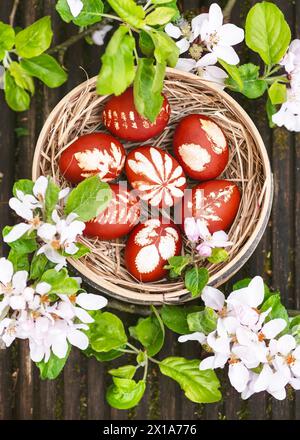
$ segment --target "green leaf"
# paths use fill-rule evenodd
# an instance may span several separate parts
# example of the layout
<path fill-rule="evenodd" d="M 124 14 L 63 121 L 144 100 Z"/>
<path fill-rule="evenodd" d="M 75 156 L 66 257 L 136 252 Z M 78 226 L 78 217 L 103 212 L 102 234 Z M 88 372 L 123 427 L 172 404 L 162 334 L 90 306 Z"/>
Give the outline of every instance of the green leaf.
<path fill-rule="evenodd" d="M 228 64 L 224 60 L 218 59 L 219 64 L 224 68 L 229 75 L 229 80 L 232 80 L 233 83 L 236 84 L 236 90 L 240 92 L 243 90 L 243 81 L 241 77 L 240 72 L 237 66 Z M 226 83 L 228 81 L 227 79 Z"/>
<path fill-rule="evenodd" d="M 77 250 L 76 254 L 72 255 L 72 258 L 77 260 L 90 253 L 91 252 L 89 248 L 83 244 L 79 242 L 77 242 L 76 245 L 78 248 L 78 252 Z"/>
<path fill-rule="evenodd" d="M 171 20 L 173 22 L 174 22 L 180 19 L 181 15 L 179 9 L 178 10 L 177 0 L 155 0 L 151 2 L 155 5 L 164 6 L 168 6 L 166 7 L 171 8 L 174 10 L 174 14 Z"/>
<path fill-rule="evenodd" d="M 20 191 L 24 193 L 24 194 L 28 194 L 32 195 L 33 193 L 33 188 L 34 184 L 32 180 L 26 179 L 20 179 L 14 183 L 13 190 L 13 194 L 16 198 L 17 196 L 17 191 Z"/>
<path fill-rule="evenodd" d="M 7 103 L 12 110 L 20 112 L 24 111 L 28 109 L 30 105 L 30 97 L 28 93 L 22 88 L 17 85 L 14 79 L 10 73 L 6 69 L 4 77 L 4 85 L 5 99 Z"/>
<path fill-rule="evenodd" d="M 16 49 L 19 56 L 25 58 L 30 58 L 38 56 L 48 49 L 51 44 L 53 33 L 51 27 L 51 20 L 50 16 L 45 16 L 23 30 L 19 32 L 16 36 L 15 43 Z"/>
<path fill-rule="evenodd" d="M 169 264 L 164 268 L 167 269 L 174 271 L 172 272 L 178 276 L 180 276 L 181 275 L 183 270 L 190 264 L 192 260 L 190 255 L 187 255 L 183 256 L 177 256 L 171 257 L 168 261 Z"/>
<path fill-rule="evenodd" d="M 155 47 L 152 39 L 150 35 L 145 31 L 141 30 L 141 31 L 139 34 L 139 46 L 141 50 L 141 51 L 145 56 L 149 57 L 153 56 Z"/>
<path fill-rule="evenodd" d="M 98 176 L 92 176 L 79 183 L 76 188 L 72 190 L 66 202 L 65 211 L 66 214 L 75 213 L 79 216 L 77 219 L 86 222 L 98 216 L 107 206 L 111 198 L 111 190 L 108 184 L 101 181 Z"/>
<path fill-rule="evenodd" d="M 242 83 L 242 88 L 231 78 L 227 79 L 226 83 L 232 90 L 240 92 L 248 98 L 251 99 L 255 99 L 263 95 L 267 88 L 267 83 L 264 79 L 259 79 L 259 66 L 250 63 L 242 65 L 238 69 Z"/>
<path fill-rule="evenodd" d="M 27 74 L 27 73 L 18 62 L 12 62 L 9 67 L 10 74 L 12 75 L 16 83 L 19 87 L 28 91 L 33 95 L 35 90 L 35 88 L 33 80 L 31 76 Z"/>
<path fill-rule="evenodd" d="M 174 332 L 180 334 L 186 334 L 190 333 L 187 321 L 187 316 L 194 312 L 198 312 L 204 308 L 200 306 L 181 306 L 163 305 L 161 312 L 161 316 L 165 326 Z"/>
<path fill-rule="evenodd" d="M 132 82 L 135 76 L 134 57 L 133 51 L 135 46 L 135 41 L 132 35 L 127 35 L 129 31 L 128 27 L 122 25 L 116 30 L 108 44 L 105 52 L 101 59 L 102 61 L 102 66 L 97 79 L 97 92 L 102 95 L 109 94 L 119 95 L 125 91 Z"/>
<path fill-rule="evenodd" d="M 85 350 L 82 352 L 88 357 L 94 357 L 100 362 L 107 362 L 123 356 L 125 354 L 121 351 L 117 350 L 111 350 L 107 352 L 98 352 L 94 350 L 93 350 L 91 346 L 90 346 Z M 125 349 L 125 346 L 121 347 Z"/>
<path fill-rule="evenodd" d="M 117 12 L 118 16 L 123 19 L 123 21 L 127 23 L 136 28 L 142 28 L 144 25 L 145 12 L 142 6 L 136 4 L 135 0 L 107 0 L 109 4 L 115 12 Z"/>
<path fill-rule="evenodd" d="M 193 298 L 199 295 L 207 284 L 209 279 L 209 274 L 207 269 L 202 267 L 200 268 L 193 267 L 186 272 L 185 277 L 185 286 L 191 293 Z"/>
<path fill-rule="evenodd" d="M 151 308 L 154 310 L 154 314 L 146 318 L 139 319 L 138 324 L 134 327 L 129 327 L 130 334 L 135 338 L 146 348 L 148 356 L 153 356 L 157 354 L 161 349 L 163 345 L 164 341 L 165 334 L 164 327 L 163 323 L 155 308 Z"/>
<path fill-rule="evenodd" d="M 212 255 L 206 259 L 211 263 L 214 264 L 219 264 L 219 263 L 227 261 L 228 257 L 229 257 L 228 253 L 225 249 L 221 248 L 213 248 L 212 251 Z"/>
<path fill-rule="evenodd" d="M 158 7 L 152 12 L 148 15 L 147 15 L 145 20 L 146 24 L 151 26 L 160 25 L 164 25 L 170 22 L 172 18 L 176 15 L 176 11 L 172 8 L 166 7 Z"/>
<path fill-rule="evenodd" d="M 31 262 L 30 269 L 30 279 L 32 280 L 36 280 L 41 278 L 44 272 L 46 272 L 48 265 L 51 264 L 45 255 L 43 254 L 38 255 L 35 253 Z"/>
<path fill-rule="evenodd" d="M 271 307 L 272 309 L 265 321 L 266 322 L 267 322 L 273 319 L 280 318 L 284 319 L 287 323 L 287 328 L 282 332 L 285 333 L 289 325 L 289 318 L 288 313 L 286 309 L 281 302 L 281 298 L 279 293 L 271 296 L 263 303 L 261 308 L 260 311 L 263 312 L 267 310 Z"/>
<path fill-rule="evenodd" d="M 33 253 L 38 247 L 36 240 L 36 236 L 34 232 L 30 233 L 30 234 L 26 233 L 16 241 L 8 243 L 9 247 L 15 251 L 20 254 L 26 254 Z M 6 226 L 2 231 L 2 234 L 4 238 L 13 228 L 12 226 Z"/>
<path fill-rule="evenodd" d="M 15 34 L 14 30 L 11 26 L 0 21 L 0 61 L 2 61 L 5 55 L 5 52 L 10 50 L 13 48 L 15 40 Z"/>
<path fill-rule="evenodd" d="M 56 9 L 59 14 L 64 21 L 68 23 L 72 21 L 76 25 L 82 27 L 94 24 L 102 20 L 102 15 L 104 7 L 102 0 L 83 0 L 83 7 L 80 13 L 76 18 L 71 13 L 70 9 L 66 0 L 58 0 L 56 5 Z"/>
<path fill-rule="evenodd" d="M 53 223 L 52 216 L 53 210 L 55 209 L 59 199 L 59 195 L 60 189 L 54 182 L 52 178 L 48 177 L 48 183 L 45 195 L 45 211 L 46 221 L 50 223 Z"/>
<path fill-rule="evenodd" d="M 111 352 L 111 350 L 115 350 L 121 348 L 125 345 L 127 341 L 127 337 L 125 331 L 122 321 L 115 315 L 109 312 L 102 313 L 99 311 L 94 312 L 89 312 L 95 321 L 89 325 L 89 330 L 85 331 L 89 339 L 91 348 L 97 352 Z"/>
<path fill-rule="evenodd" d="M 28 254 L 21 254 L 14 249 L 11 249 L 8 255 L 8 260 L 12 263 L 14 268 L 14 272 L 20 271 L 22 270 L 29 271 L 29 263 Z"/>
<path fill-rule="evenodd" d="M 152 3 L 155 5 L 167 4 L 173 2 L 173 0 L 152 0 Z"/>
<path fill-rule="evenodd" d="M 47 54 L 41 54 L 40 56 L 34 57 L 30 59 L 22 59 L 20 63 L 23 69 L 30 75 L 39 79 L 50 88 L 60 87 L 67 79 L 67 74 L 56 60 L 56 59 L 51 56 Z"/>
<path fill-rule="evenodd" d="M 138 66 L 134 82 L 134 101 L 136 109 L 140 114 L 148 119 L 153 123 L 158 115 L 161 109 L 163 101 L 162 91 L 166 65 L 164 64 L 154 64 L 154 59 L 144 58 L 140 58 L 138 62 Z"/>
<path fill-rule="evenodd" d="M 64 294 L 71 295 L 77 293 L 80 287 L 78 283 L 75 279 L 68 276 L 68 271 L 65 269 L 63 269 L 58 272 L 54 269 L 51 269 L 44 272 L 41 278 L 41 281 L 45 282 L 51 285 L 51 289 L 49 294 L 53 293 L 58 294 Z"/>
<path fill-rule="evenodd" d="M 254 51 L 258 53 L 266 64 L 269 65 L 275 64 L 279 62 L 285 54 L 291 40 L 291 30 L 282 12 L 275 4 L 268 2 L 261 2 L 252 7 L 247 16 L 246 23 L 246 31 L 245 38 L 247 46 Z"/>
<path fill-rule="evenodd" d="M 110 385 L 106 393 L 106 399 L 109 405 L 114 408 L 124 410 L 129 409 L 137 405 L 143 396 L 146 388 L 146 384 L 144 380 L 137 382 L 131 379 L 117 378 L 113 378 L 114 384 Z"/>
<path fill-rule="evenodd" d="M 277 83 L 279 82 L 274 82 L 270 87 L 268 90 L 268 94 L 272 104 L 275 105 L 281 104 L 287 101 L 287 88 L 285 84 Z"/>
<path fill-rule="evenodd" d="M 250 285 L 251 279 L 252 278 L 247 278 L 240 280 L 233 285 L 233 290 L 237 290 L 248 287 L 249 283 Z"/>
<path fill-rule="evenodd" d="M 111 375 L 116 377 L 128 379 L 132 379 L 134 376 L 136 372 L 136 366 L 132 365 L 125 365 L 115 369 L 111 369 L 107 372 Z"/>
<path fill-rule="evenodd" d="M 168 36 L 165 32 L 152 29 L 151 32 L 149 29 L 148 33 L 151 37 L 153 41 L 155 47 L 154 54 L 157 63 L 162 64 L 166 63 L 169 67 L 175 67 L 177 63 L 179 55 L 179 49 L 176 44 L 174 40 Z"/>
<path fill-rule="evenodd" d="M 40 378 L 43 380 L 50 379 L 48 380 L 53 380 L 57 378 L 63 369 L 69 356 L 71 350 L 71 346 L 69 345 L 68 351 L 66 356 L 62 359 L 51 353 L 49 360 L 47 362 L 41 361 L 42 362 L 37 362 L 36 364 L 40 371 Z"/>
<path fill-rule="evenodd" d="M 277 109 L 275 105 L 273 105 L 268 95 L 268 98 L 266 102 L 266 109 L 269 125 L 270 128 L 274 128 L 275 127 L 275 123 L 274 123 L 272 118 L 273 116 L 277 111 Z"/>
<path fill-rule="evenodd" d="M 192 313 L 187 316 L 188 327 L 190 332 L 201 332 L 207 335 L 216 329 L 218 316 L 212 308 L 206 307 L 203 311 L 200 311 Z"/>
<path fill-rule="evenodd" d="M 169 357 L 160 362 L 159 366 L 161 373 L 171 378 L 177 382 L 185 393 L 186 397 L 193 402 L 198 403 L 211 403 L 219 401 L 222 397 L 219 390 L 220 384 L 215 372 L 211 370 L 200 371 L 199 366 L 199 360 L 190 360 L 180 357 Z"/>

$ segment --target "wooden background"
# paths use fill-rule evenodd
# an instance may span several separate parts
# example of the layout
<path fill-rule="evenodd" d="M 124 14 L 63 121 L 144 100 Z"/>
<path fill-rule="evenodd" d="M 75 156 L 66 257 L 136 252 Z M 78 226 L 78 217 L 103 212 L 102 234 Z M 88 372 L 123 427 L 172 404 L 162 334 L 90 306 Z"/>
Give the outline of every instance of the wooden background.
<path fill-rule="evenodd" d="M 129 411 L 119 411 L 109 408 L 104 399 L 106 386 L 110 379 L 106 372 L 110 365 L 84 358 L 77 350 L 73 349 L 62 376 L 57 381 L 40 381 L 37 368 L 31 363 L 26 343 L 18 343 L 9 349 L 0 351 L 0 419 L 200 419 L 300 419 L 300 394 L 291 394 L 287 400 L 279 402 L 262 393 L 244 402 L 228 384 L 225 375 L 221 376 L 224 399 L 220 403 L 206 406 L 191 403 L 186 399 L 176 383 L 158 374 L 156 367 L 152 368 L 146 393 L 139 407 Z M 240 102 L 249 113 L 259 128 L 269 153 L 275 178 L 275 199 L 269 226 L 256 252 L 244 269 L 235 279 L 248 275 L 261 274 L 273 286 L 281 290 L 286 307 L 300 309 L 300 226 L 299 222 L 300 204 L 300 135 L 291 134 L 283 129 L 269 130 L 262 100 L 248 101 L 239 98 Z M 14 179 L 30 177 L 33 153 L 38 134 L 51 109 L 72 88 L 87 78 L 83 68 L 90 77 L 98 73 L 100 62 L 100 48 L 87 45 L 83 40 L 69 49 L 65 57 L 65 65 L 69 72 L 69 82 L 55 91 L 39 85 L 30 110 L 21 114 L 16 114 L 7 108 L 1 91 L 0 100 L 0 171 L 3 175 L 0 190 L 0 227 L 14 222 L 7 205 Z M 26 26 L 46 14 L 51 15 L 54 32 L 54 45 L 61 43 L 76 32 L 75 26 L 64 24 L 55 10 L 55 0 L 20 0 L 14 25 Z M 178 345 L 176 336 L 167 331 L 166 342 L 160 356 L 181 355 L 192 358 L 199 356 L 199 347 L 193 343 Z M 300 37 L 300 2 L 289 0 L 273 1 L 283 10 L 295 36 Z M 243 25 L 248 10 L 256 1 L 237 1 L 231 18 L 234 23 Z M 0 20 L 7 22 L 13 5 L 13 0 L 0 0 Z M 210 5 L 211 1 L 182 0 L 184 10 Z M 131 324 L 138 319 L 131 314 L 122 314 L 125 321 Z M 240 54 L 243 62 L 249 61 L 250 53 L 244 48 Z M 25 129 L 29 133 L 25 136 L 19 136 Z"/>

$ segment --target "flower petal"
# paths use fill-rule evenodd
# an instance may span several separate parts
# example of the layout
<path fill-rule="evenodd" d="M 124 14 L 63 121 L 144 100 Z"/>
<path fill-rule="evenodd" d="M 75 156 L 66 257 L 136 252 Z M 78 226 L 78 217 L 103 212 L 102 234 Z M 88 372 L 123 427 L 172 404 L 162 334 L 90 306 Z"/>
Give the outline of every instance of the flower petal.
<path fill-rule="evenodd" d="M 76 298 L 76 304 L 77 304 L 81 307 L 88 310 L 98 310 L 103 308 L 106 307 L 107 303 L 108 303 L 107 299 L 102 296 L 94 294 L 90 294 L 83 292 L 85 293 L 80 293 Z"/>
<path fill-rule="evenodd" d="M 71 13 L 75 19 L 78 15 L 79 15 L 83 8 L 83 2 L 80 0 L 67 0 L 68 5 L 70 9 Z"/>
<path fill-rule="evenodd" d="M 23 293 L 27 283 L 28 273 L 27 271 L 17 271 L 13 276 L 12 281 L 12 285 L 16 293 Z"/>
<path fill-rule="evenodd" d="M 271 367 L 267 364 L 265 364 L 261 372 L 258 376 L 257 379 L 254 384 L 254 389 L 256 393 L 267 390 L 272 379 L 274 373 L 272 371 Z"/>
<path fill-rule="evenodd" d="M 229 365 L 229 367 L 228 376 L 231 384 L 239 393 L 243 392 L 246 388 L 249 378 L 249 372 L 247 368 L 240 362 L 239 362 Z"/>
<path fill-rule="evenodd" d="M 68 341 L 74 346 L 82 350 L 84 350 L 88 347 L 89 343 L 89 339 L 88 338 L 85 334 L 78 330 L 74 329 L 73 329 L 69 332 L 68 333 Z"/>
<path fill-rule="evenodd" d="M 224 24 L 219 30 L 218 32 L 221 42 L 222 45 L 227 46 L 232 46 L 241 43 L 244 39 L 244 30 L 241 28 L 233 24 L 227 23 L 229 24 Z"/>
<path fill-rule="evenodd" d="M 3 239 L 4 242 L 9 243 L 13 242 L 19 239 L 20 238 L 31 229 L 31 226 L 25 223 L 20 223 L 16 225 L 11 229 L 11 230 Z"/>
<path fill-rule="evenodd" d="M 177 47 L 179 48 L 179 53 L 181 54 L 189 50 L 190 45 L 189 41 L 185 38 L 182 39 L 176 42 Z"/>
<path fill-rule="evenodd" d="M 266 339 L 271 339 L 275 338 L 278 334 L 282 332 L 287 325 L 287 323 L 284 319 L 278 318 L 270 321 L 263 326 L 261 330 Z"/>
<path fill-rule="evenodd" d="M 188 341 L 197 341 L 201 344 L 203 344 L 205 342 L 206 338 L 205 334 L 200 332 L 194 332 L 194 333 L 183 335 L 182 335 L 178 337 L 178 341 L 181 343 L 184 343 Z"/>
<path fill-rule="evenodd" d="M 14 269 L 13 270 L 13 265 L 10 261 L 3 257 L 1 258 L 0 259 L 0 282 L 6 285 L 11 281 L 13 275 Z"/>
<path fill-rule="evenodd" d="M 61 334 L 55 338 L 54 339 L 52 343 L 52 350 L 55 355 L 61 359 L 63 359 L 66 355 L 68 351 L 68 345 L 66 337 L 64 334 Z"/>
<path fill-rule="evenodd" d="M 31 208 L 30 210 L 30 206 L 22 202 L 16 198 L 12 198 L 9 200 L 9 204 L 10 208 L 14 210 L 19 217 L 21 217 L 26 220 L 29 221 L 33 219 L 33 213 Z"/>
<path fill-rule="evenodd" d="M 23 296 L 21 295 L 12 295 L 11 297 L 10 295 L 9 301 L 10 307 L 14 310 L 25 310 L 26 306 L 26 302 Z"/>
<path fill-rule="evenodd" d="M 213 52 L 217 57 L 231 65 L 237 65 L 240 61 L 239 57 L 236 52 L 232 47 L 228 46 L 222 46 L 218 45 L 213 48 Z"/>
<path fill-rule="evenodd" d="M 196 66 L 196 61 L 192 59 L 188 58 L 179 58 L 177 63 L 176 65 L 176 69 L 184 71 L 189 72 L 195 68 Z"/>
<path fill-rule="evenodd" d="M 215 356 L 210 356 L 201 361 L 201 362 L 199 366 L 200 371 L 201 370 L 214 369 Z"/>
<path fill-rule="evenodd" d="M 209 307 L 217 311 L 221 311 L 224 306 L 225 301 L 225 297 L 223 293 L 219 290 L 215 288 L 210 286 L 206 286 L 203 290 L 201 297 L 201 298 L 204 302 L 205 306 Z"/>
<path fill-rule="evenodd" d="M 172 23 L 168 23 L 165 27 L 165 32 L 171 37 L 175 39 L 178 39 L 182 34 L 181 29 L 177 26 L 173 25 Z"/>
<path fill-rule="evenodd" d="M 51 289 L 51 285 L 49 283 L 45 282 L 39 282 L 36 286 L 36 292 L 41 295 L 47 294 Z"/>
<path fill-rule="evenodd" d="M 203 13 L 193 18 L 191 22 L 192 32 L 191 41 L 194 41 L 201 33 L 201 29 L 205 21 L 208 20 L 209 15 L 207 13 Z"/>
<path fill-rule="evenodd" d="M 33 192 L 36 197 L 41 196 L 44 198 L 45 198 L 45 196 L 48 184 L 48 178 L 44 176 L 40 176 L 36 181 L 33 188 Z"/>
<path fill-rule="evenodd" d="M 285 335 L 284 335 L 278 339 L 277 344 L 277 348 L 278 352 L 285 356 L 290 352 L 296 347 L 296 342 L 295 338 L 291 335 L 287 335 L 289 334 Z"/>
<path fill-rule="evenodd" d="M 49 241 L 53 239 L 57 231 L 55 226 L 51 224 L 47 223 L 45 223 L 39 227 L 37 231 L 37 235 L 45 241 Z"/>
<path fill-rule="evenodd" d="M 78 319 L 84 323 L 90 323 L 94 322 L 94 320 L 89 313 L 85 310 L 79 307 L 75 307 L 74 309 L 75 315 L 76 315 Z"/>
<path fill-rule="evenodd" d="M 45 355 L 44 347 L 41 345 L 34 343 L 36 342 L 30 341 L 29 340 L 30 356 L 32 361 L 35 362 L 41 362 L 43 359 Z"/>
<path fill-rule="evenodd" d="M 210 6 L 209 11 L 209 22 L 212 29 L 216 30 L 220 28 L 222 26 L 223 22 L 223 15 L 222 10 L 218 4 L 214 3 Z"/>

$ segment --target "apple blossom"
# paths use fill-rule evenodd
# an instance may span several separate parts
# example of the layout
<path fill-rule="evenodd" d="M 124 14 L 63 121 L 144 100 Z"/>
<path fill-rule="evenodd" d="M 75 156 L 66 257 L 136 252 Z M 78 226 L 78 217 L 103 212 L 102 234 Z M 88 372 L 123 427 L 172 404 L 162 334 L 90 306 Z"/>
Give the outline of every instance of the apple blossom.
<path fill-rule="evenodd" d="M 239 63 L 239 58 L 232 46 L 233 46 L 243 41 L 244 37 L 244 30 L 232 24 L 223 24 L 223 16 L 221 8 L 218 4 L 215 3 L 210 6 L 208 16 L 202 24 L 200 33 L 201 39 L 206 45 L 207 48 L 211 53 L 216 63 L 219 57 L 219 59 L 223 60 L 229 64 L 235 65 Z"/>
<path fill-rule="evenodd" d="M 284 66 L 285 70 L 290 74 L 294 72 L 299 69 L 300 69 L 300 39 L 296 39 L 291 42 L 287 52 L 283 58 L 280 63 L 280 65 Z"/>
<path fill-rule="evenodd" d="M 195 39 L 199 37 L 201 31 L 202 25 L 206 18 L 207 18 L 208 14 L 200 14 L 192 19 L 191 25 L 185 20 L 180 20 L 177 26 L 169 22 L 165 27 L 165 32 L 171 37 L 177 40 L 182 37 L 176 44 L 180 50 L 180 54 L 185 52 L 189 50 L 191 44 Z"/>
<path fill-rule="evenodd" d="M 284 126 L 290 131 L 300 132 L 300 89 L 297 85 L 293 87 L 293 81 L 291 83 L 291 88 L 287 88 L 287 101 L 283 103 L 279 111 L 272 116 L 272 120 L 276 125 L 280 127 Z"/>

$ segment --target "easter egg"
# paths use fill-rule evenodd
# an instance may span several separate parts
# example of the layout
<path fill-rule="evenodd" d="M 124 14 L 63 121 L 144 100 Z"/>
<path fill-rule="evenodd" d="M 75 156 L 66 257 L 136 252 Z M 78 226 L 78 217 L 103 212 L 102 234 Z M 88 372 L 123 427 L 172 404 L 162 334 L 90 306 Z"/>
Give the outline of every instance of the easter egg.
<path fill-rule="evenodd" d="M 139 221 L 140 211 L 140 206 L 139 201 L 132 191 L 128 190 L 125 185 L 119 184 L 109 184 L 112 191 L 112 197 L 106 209 L 96 218 L 86 223 L 86 227 L 84 231 L 84 235 L 90 237 L 97 237 L 103 240 L 109 240 L 118 238 L 128 234 Z"/>
<path fill-rule="evenodd" d="M 59 160 L 59 167 L 62 174 L 69 182 L 77 183 L 93 175 L 99 175 L 100 179 L 105 182 L 109 182 L 117 178 L 120 174 L 124 166 L 126 153 L 122 144 L 112 136 L 104 133 L 97 132 L 81 136 L 66 149 L 62 153 Z"/>
<path fill-rule="evenodd" d="M 180 255 L 182 245 L 182 241 L 179 228 L 174 224 L 167 220 L 163 219 L 150 219 L 143 223 L 136 226 L 130 234 L 125 247 L 125 263 L 128 271 L 138 280 L 144 282 L 151 282 L 159 280 L 163 278 L 167 275 L 167 270 L 163 268 L 167 263 L 168 259 L 176 255 Z"/>
<path fill-rule="evenodd" d="M 170 207 L 177 203 L 183 196 L 186 185 L 186 179 L 182 168 L 172 156 L 164 150 L 150 146 L 142 146 L 131 151 L 128 155 L 125 165 L 125 169 L 129 183 L 134 188 L 141 199 L 148 202 L 151 206 L 158 207 Z"/>
<path fill-rule="evenodd" d="M 235 183 L 225 180 L 213 180 L 200 183 L 189 191 L 186 192 L 182 206 L 180 207 L 182 216 L 181 220 L 183 225 L 185 218 L 192 217 L 203 220 L 211 233 L 221 230 L 228 230 L 235 218 L 239 208 L 241 198 L 239 189 Z M 175 218 L 179 221 L 176 213 Z"/>
<path fill-rule="evenodd" d="M 173 144 L 174 152 L 179 162 L 182 166 L 186 174 L 193 179 L 198 180 L 209 180 L 218 177 L 224 170 L 228 162 L 229 152 L 227 140 L 221 128 L 213 120 L 206 116 L 198 114 L 192 114 L 183 118 L 177 126 L 174 135 Z"/>
<path fill-rule="evenodd" d="M 103 122 L 107 129 L 114 135 L 128 141 L 144 141 L 156 136 L 162 132 L 168 123 L 170 115 L 170 106 L 166 97 L 163 94 L 163 102 L 162 107 L 156 119 L 153 123 L 139 114 L 136 109 L 134 103 L 133 88 L 128 88 L 124 93 L 118 96 L 112 96 L 107 102 L 103 111 Z"/>

